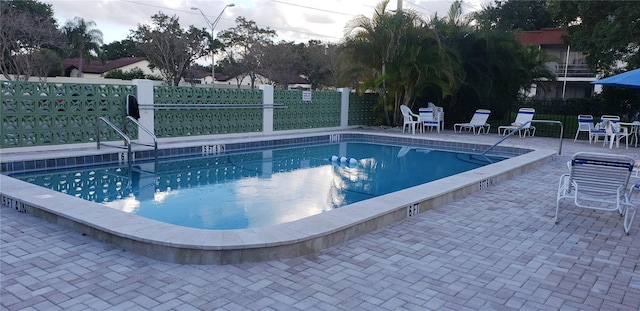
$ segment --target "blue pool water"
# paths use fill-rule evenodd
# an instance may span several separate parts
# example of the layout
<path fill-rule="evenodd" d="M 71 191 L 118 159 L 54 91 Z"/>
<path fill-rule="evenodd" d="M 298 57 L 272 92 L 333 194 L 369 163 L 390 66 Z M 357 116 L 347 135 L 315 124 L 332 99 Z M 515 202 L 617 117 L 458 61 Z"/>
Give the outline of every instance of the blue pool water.
<path fill-rule="evenodd" d="M 138 163 L 128 166 L 99 166 L 40 172 L 15 173 L 12 177 L 140 216 L 182 226 L 207 229 L 239 229 L 268 226 L 292 221 L 350 204 L 453 175 L 489 164 L 487 158 L 471 154 L 441 151 L 414 147 L 354 142 L 327 144 L 212 156 L 189 157 Z M 356 159 L 351 163 L 331 160 L 332 156 Z"/>

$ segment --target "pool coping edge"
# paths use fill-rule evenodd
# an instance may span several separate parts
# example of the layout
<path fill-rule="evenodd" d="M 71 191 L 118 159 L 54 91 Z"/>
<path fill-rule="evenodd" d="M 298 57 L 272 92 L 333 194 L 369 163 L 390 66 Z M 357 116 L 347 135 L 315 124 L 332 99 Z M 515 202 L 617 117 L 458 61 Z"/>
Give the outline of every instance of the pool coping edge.
<path fill-rule="evenodd" d="M 545 163 L 556 154 L 553 150 L 540 149 L 490 165 L 432 182 L 378 197 L 375 201 L 368 200 L 359 202 L 328 212 L 284 224 L 262 228 L 227 230 L 212 230 L 188 228 L 164 223 L 121 212 L 97 203 L 90 202 L 20 181 L 0 174 L 2 204 L 78 231 L 93 238 L 158 260 L 190 264 L 224 264 L 289 258 L 310 254 L 344 242 L 353 238 L 407 218 L 407 207 L 418 204 L 419 213 L 443 205 L 507 179 L 517 176 L 528 170 Z"/>

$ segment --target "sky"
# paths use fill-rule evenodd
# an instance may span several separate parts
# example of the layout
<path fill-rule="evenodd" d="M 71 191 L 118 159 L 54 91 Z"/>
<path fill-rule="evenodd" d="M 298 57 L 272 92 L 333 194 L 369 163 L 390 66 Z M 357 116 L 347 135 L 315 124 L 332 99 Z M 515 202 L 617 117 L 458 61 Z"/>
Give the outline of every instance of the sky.
<path fill-rule="evenodd" d="M 192 6 L 199 8 L 212 23 L 227 4 L 235 4 L 225 9 L 214 32 L 235 27 L 235 17 L 241 16 L 256 22 L 259 27 L 274 29 L 277 34 L 276 42 L 281 40 L 300 42 L 306 42 L 311 39 L 338 43 L 344 37 L 344 28 L 348 21 L 359 15 L 371 17 L 375 7 L 380 1 L 374 0 L 199 0 L 39 0 L 51 4 L 59 27 L 77 16 L 96 23 L 96 28 L 103 32 L 103 44 L 126 39 L 132 29 L 136 29 L 138 24 L 151 24 L 151 16 L 159 12 L 172 16 L 177 16 L 182 27 L 187 29 L 190 25 L 211 30 L 204 17 L 196 10 L 191 10 Z M 445 16 L 453 0 L 405 0 L 402 8 L 415 10 L 426 18 L 432 17 L 437 11 L 438 16 Z M 466 0 L 463 4 L 463 12 L 467 13 L 482 9 L 483 5 L 487 5 L 492 0 Z M 389 9 L 396 10 L 397 0 L 390 0 Z"/>

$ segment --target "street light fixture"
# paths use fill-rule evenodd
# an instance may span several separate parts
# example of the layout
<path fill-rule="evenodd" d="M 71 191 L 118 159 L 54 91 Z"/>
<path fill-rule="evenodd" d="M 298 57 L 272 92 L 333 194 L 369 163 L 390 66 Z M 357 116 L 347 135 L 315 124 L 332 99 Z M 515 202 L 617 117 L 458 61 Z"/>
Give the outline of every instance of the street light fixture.
<path fill-rule="evenodd" d="M 191 7 L 191 10 L 195 10 L 199 11 L 204 18 L 206 22 L 211 29 L 211 33 L 212 39 L 213 41 L 214 39 L 214 30 L 226 8 L 235 6 L 236 5 L 232 3 L 225 5 L 225 6 L 220 13 L 212 23 L 203 12 L 202 10 L 196 7 Z M 212 40 L 211 54 L 211 59 L 212 71 L 211 69 L 212 77 L 212 87 L 215 87 L 215 72 L 214 55 L 213 42 Z"/>

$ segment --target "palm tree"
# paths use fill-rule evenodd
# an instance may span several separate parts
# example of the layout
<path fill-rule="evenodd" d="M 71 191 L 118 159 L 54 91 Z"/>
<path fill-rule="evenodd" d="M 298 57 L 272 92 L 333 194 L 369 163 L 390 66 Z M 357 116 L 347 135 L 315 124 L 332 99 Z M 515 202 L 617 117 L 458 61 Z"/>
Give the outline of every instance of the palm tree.
<path fill-rule="evenodd" d="M 73 20 L 69 21 L 64 25 L 62 30 L 68 38 L 71 49 L 72 47 L 71 57 L 78 57 L 79 59 L 78 77 L 82 77 L 82 68 L 84 59 L 88 60 L 93 57 L 99 55 L 100 51 L 100 46 L 103 42 L 103 35 L 101 31 L 94 28 L 97 25 L 92 21 L 87 21 L 79 17 L 75 17 Z"/>
<path fill-rule="evenodd" d="M 461 1 L 454 1 L 450 7 L 448 13 L 445 17 L 439 19 L 437 15 L 431 19 L 431 25 L 439 34 L 455 69 L 455 80 L 458 87 L 460 88 L 447 99 L 447 104 L 445 108 L 451 109 L 460 103 L 464 104 L 470 102 L 478 104 L 484 93 L 488 89 L 486 84 L 491 83 L 489 67 L 485 57 L 486 41 L 482 36 L 478 36 L 478 31 L 471 26 L 471 20 L 463 16 Z M 458 107 L 457 112 L 462 108 L 467 108 L 474 112 L 478 107 Z"/>
<path fill-rule="evenodd" d="M 412 106 L 417 95 L 429 85 L 440 86 L 443 92 L 449 93 L 453 85 L 453 74 L 438 36 L 422 19 L 417 12 L 408 10 L 393 12 L 386 11 L 390 0 L 384 0 L 376 6 L 373 17 L 358 16 L 349 22 L 346 27 L 343 58 L 341 62 L 344 69 L 341 73 L 342 84 L 355 80 L 361 82 L 364 88 L 377 90 L 381 94 L 383 112 L 387 124 L 394 125 L 400 120 L 400 105 Z M 388 104 L 391 100 L 393 105 Z"/>
<path fill-rule="evenodd" d="M 461 87 L 444 100 L 445 112 L 456 107 L 455 111 L 461 120 L 467 120 L 477 108 L 490 108 L 495 115 L 499 116 L 511 110 L 522 90 L 529 90 L 532 83 L 538 83 L 552 80 L 553 76 L 543 64 L 553 59 L 539 50 L 523 46 L 516 40 L 515 35 L 512 31 L 479 29 L 471 25 L 471 20 L 462 16 L 461 1 L 454 1 L 451 6 L 448 15 L 443 18 L 434 17 L 431 21 L 431 25 L 437 30 L 451 60 L 451 64 L 455 69 L 455 80 Z"/>

